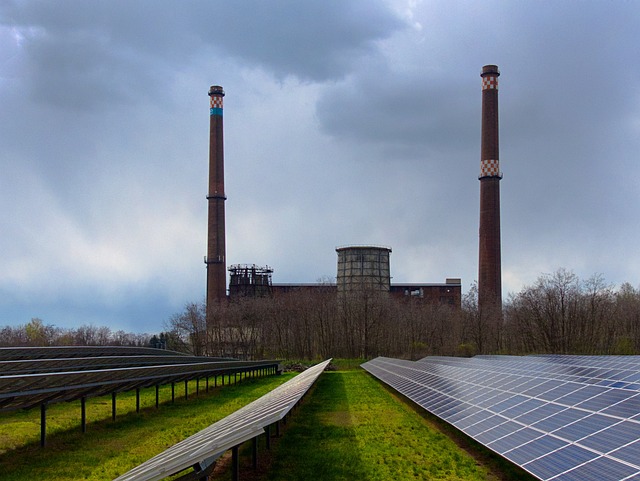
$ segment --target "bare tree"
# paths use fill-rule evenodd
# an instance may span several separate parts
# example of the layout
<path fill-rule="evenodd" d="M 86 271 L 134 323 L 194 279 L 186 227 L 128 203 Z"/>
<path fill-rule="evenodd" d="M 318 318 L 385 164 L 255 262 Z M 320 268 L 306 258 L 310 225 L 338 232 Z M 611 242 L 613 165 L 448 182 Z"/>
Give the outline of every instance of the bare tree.
<path fill-rule="evenodd" d="M 623 283 L 616 295 L 616 316 L 619 321 L 621 331 L 616 344 L 615 353 L 620 354 L 631 354 L 640 352 L 640 290 L 635 288 L 630 283 Z"/>
<path fill-rule="evenodd" d="M 172 339 L 179 349 L 190 353 L 194 355 L 205 355 L 209 354 L 209 346 L 207 342 L 208 334 L 204 302 L 190 302 L 185 305 L 183 312 L 174 315 L 168 320 L 167 327 L 172 336 Z"/>
<path fill-rule="evenodd" d="M 617 352 L 621 345 L 621 339 L 629 339 L 628 328 L 631 323 L 625 321 L 637 314 L 640 303 L 636 304 L 633 289 L 625 285 L 617 295 L 612 286 L 606 284 L 601 275 L 595 275 L 585 281 L 581 281 L 574 273 L 563 269 L 558 269 L 555 273 L 540 276 L 532 286 L 527 286 L 518 293 L 510 296 L 505 310 L 510 350 L 517 353 L 602 354 Z M 630 352 L 634 347 L 627 346 L 625 352 Z"/>

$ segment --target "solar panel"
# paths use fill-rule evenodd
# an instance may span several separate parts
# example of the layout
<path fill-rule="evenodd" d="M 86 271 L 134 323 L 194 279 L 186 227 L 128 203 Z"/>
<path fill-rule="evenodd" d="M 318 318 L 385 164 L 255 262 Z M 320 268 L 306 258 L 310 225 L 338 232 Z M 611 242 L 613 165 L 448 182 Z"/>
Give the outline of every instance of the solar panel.
<path fill-rule="evenodd" d="M 46 359 L 42 358 L 0 361 L 0 375 L 19 374 L 33 374 L 51 372 L 65 372 L 98 369 L 152 365 L 181 364 L 231 360 L 220 358 L 214 358 L 199 356 L 175 355 L 135 355 L 133 356 L 106 356 L 59 358 Z"/>
<path fill-rule="evenodd" d="M 113 481 L 152 481 L 159 480 L 180 472 L 193 466 L 208 465 L 226 451 L 265 432 L 266 427 L 282 419 L 291 410 L 324 370 L 331 360 L 331 358 L 306 370 L 262 397 L 201 431 L 180 442 L 121 476 Z"/>
<path fill-rule="evenodd" d="M 134 389 L 209 376 L 269 368 L 275 371 L 278 365 L 278 360 L 250 361 L 211 361 L 207 357 L 195 362 L 192 357 L 185 357 L 186 363 L 167 362 L 154 365 L 146 361 L 142 365 L 114 368 L 76 370 L 51 372 L 46 370 L 33 374 L 6 374 L 0 371 L 0 410 L 8 410 L 33 407 L 43 403 L 70 401 L 84 397 L 93 397 L 116 392 L 120 392 Z M 169 362 L 173 357 L 159 356 L 159 360 L 165 359 Z M 50 365 L 56 365 L 60 360 L 52 360 Z M 146 360 L 141 355 L 140 360 Z"/>
<path fill-rule="evenodd" d="M 479 356 L 470 359 L 462 358 L 430 357 L 415 362 L 380 357 L 363 364 L 364 369 L 428 411 L 448 422 L 477 441 L 518 465 L 539 479 L 559 481 L 584 480 L 614 481 L 640 479 L 640 356 Z"/>
<path fill-rule="evenodd" d="M 181 355 L 181 353 L 168 350 L 145 347 L 115 346 L 50 346 L 46 347 L 0 347 L 0 361 L 17 360 L 49 359 L 60 358 L 83 357 L 110 356 L 133 356 L 142 355 L 165 356 Z"/>

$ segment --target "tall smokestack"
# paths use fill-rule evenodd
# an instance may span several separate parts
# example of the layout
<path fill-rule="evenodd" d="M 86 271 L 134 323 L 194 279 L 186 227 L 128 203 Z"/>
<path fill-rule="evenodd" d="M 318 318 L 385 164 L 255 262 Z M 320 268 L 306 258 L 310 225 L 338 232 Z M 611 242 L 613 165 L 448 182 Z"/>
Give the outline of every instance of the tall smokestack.
<path fill-rule="evenodd" d="M 208 323 L 211 318 L 212 307 L 218 302 L 226 298 L 225 218 L 224 163 L 223 134 L 223 105 L 224 89 L 219 86 L 211 86 L 208 93 L 210 97 L 210 138 L 209 161 L 209 188 L 207 197 L 208 203 L 208 241 L 207 256 L 205 260 L 207 271 L 206 315 Z"/>
<path fill-rule="evenodd" d="M 492 318 L 500 318 L 502 306 L 501 287 L 501 253 L 500 218 L 500 187 L 499 183 L 502 177 L 499 162 L 498 84 L 499 71 L 497 65 L 487 65 L 482 68 L 482 116 L 480 186 L 479 260 L 478 301 L 479 311 Z"/>

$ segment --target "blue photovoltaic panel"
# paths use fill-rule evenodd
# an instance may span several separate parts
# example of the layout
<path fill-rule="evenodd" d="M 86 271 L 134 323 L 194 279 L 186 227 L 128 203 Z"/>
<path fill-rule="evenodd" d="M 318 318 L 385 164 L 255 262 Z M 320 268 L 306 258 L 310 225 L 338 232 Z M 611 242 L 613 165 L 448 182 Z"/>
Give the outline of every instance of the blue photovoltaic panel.
<path fill-rule="evenodd" d="M 416 362 L 386 358 L 377 358 L 362 365 L 364 369 L 425 409 L 453 425 L 472 438 L 520 466 L 538 479 L 552 481 L 640 481 L 640 356 L 478 356 L 474 358 L 429 357 Z"/>

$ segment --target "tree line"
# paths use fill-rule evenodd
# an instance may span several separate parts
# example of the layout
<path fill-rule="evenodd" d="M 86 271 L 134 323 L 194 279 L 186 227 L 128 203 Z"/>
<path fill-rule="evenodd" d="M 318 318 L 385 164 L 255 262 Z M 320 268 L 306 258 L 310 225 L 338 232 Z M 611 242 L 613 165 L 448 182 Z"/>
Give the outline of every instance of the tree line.
<path fill-rule="evenodd" d="M 475 284 L 464 294 L 461 309 L 429 304 L 417 298 L 395 298 L 364 291 L 343 299 L 331 289 L 299 290 L 271 297 L 241 298 L 216 305 L 212 321 L 206 326 L 204 302 L 187 303 L 183 312 L 171 316 L 166 327 L 173 348 L 194 354 L 243 358 L 315 359 L 331 357 L 362 358 L 385 356 L 415 359 L 430 355 L 469 356 L 480 354 L 640 354 L 640 291 L 627 283 L 616 289 L 597 274 L 583 281 L 571 271 L 559 269 L 553 273 L 541 275 L 533 284 L 507 297 L 500 315 L 488 315 L 479 311 Z"/>
<path fill-rule="evenodd" d="M 414 297 L 396 298 L 373 291 L 365 291 L 345 297 L 337 296 L 334 286 L 316 289 L 304 289 L 274 296 L 238 298 L 216 305 L 212 319 L 207 326 L 204 302 L 191 302 L 165 322 L 164 331 L 158 335 L 132 333 L 89 325 L 68 329 L 48 325 L 36 317 L 25 325 L 0 327 L 0 346 L 105 345 L 143 346 L 159 347 L 192 354 L 246 359 L 275 358 L 283 359 L 366 358 L 381 356 L 415 359 L 431 355 L 468 356 L 479 354 L 640 354 L 640 290 L 626 282 L 616 289 L 597 274 L 584 280 L 565 268 L 541 275 L 534 283 L 507 297 L 500 316 L 479 312 L 477 300 L 477 288 L 474 284 L 463 296 L 461 308 L 431 304 Z"/>
<path fill-rule="evenodd" d="M 134 346 L 139 347 L 151 345 L 154 337 L 159 337 L 144 333 L 135 333 L 118 330 L 114 331 L 105 326 L 83 325 L 77 328 L 63 328 L 50 324 L 46 324 L 42 319 L 34 318 L 26 324 L 13 326 L 5 326 L 0 329 L 0 347 L 14 347 L 23 346 L 32 347 L 55 346 Z"/>

